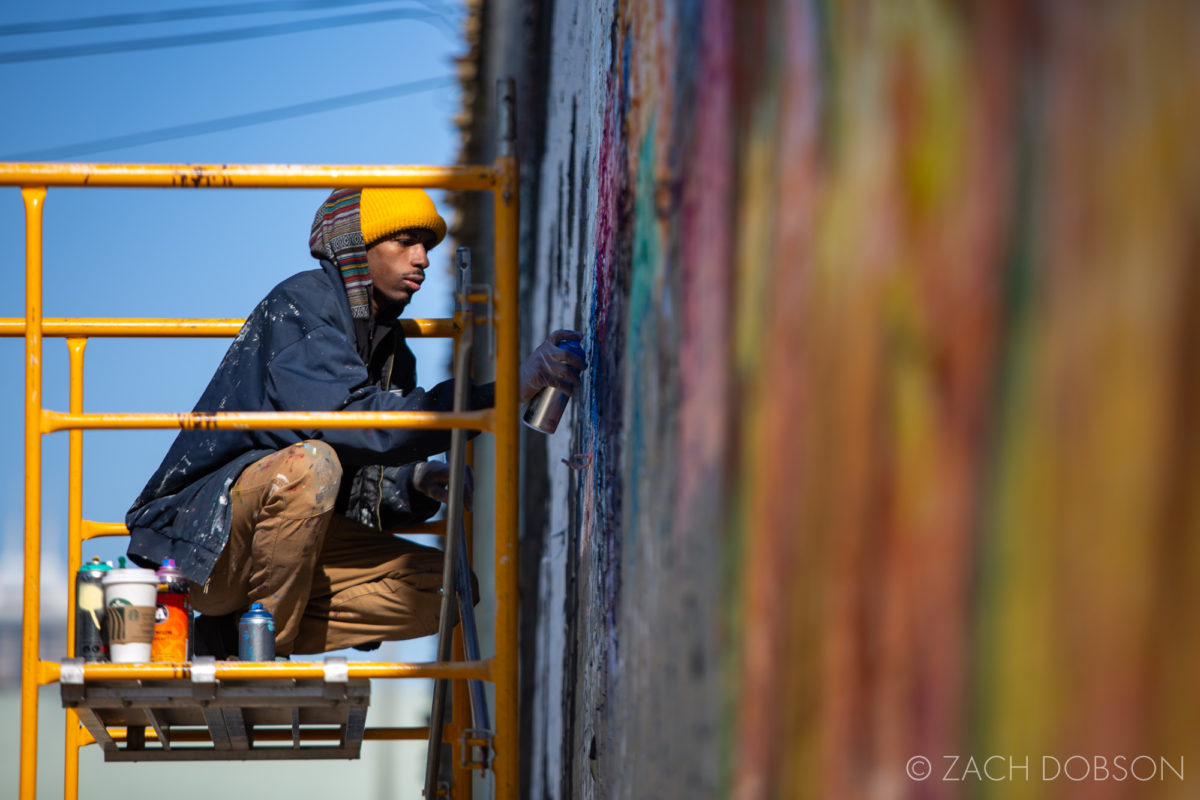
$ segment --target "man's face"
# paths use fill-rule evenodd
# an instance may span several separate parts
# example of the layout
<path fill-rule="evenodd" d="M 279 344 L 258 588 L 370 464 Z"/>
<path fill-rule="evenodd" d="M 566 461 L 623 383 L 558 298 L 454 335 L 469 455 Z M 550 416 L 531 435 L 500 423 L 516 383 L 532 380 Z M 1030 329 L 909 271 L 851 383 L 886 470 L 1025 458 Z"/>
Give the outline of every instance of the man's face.
<path fill-rule="evenodd" d="M 424 280 L 424 273 L 429 264 L 427 253 L 435 244 L 436 238 L 434 232 L 421 228 L 412 228 L 403 230 L 377 243 L 367 250 L 367 260 L 370 276 L 373 284 L 371 301 L 373 314 L 386 318 L 398 315 L 409 302 Z"/>

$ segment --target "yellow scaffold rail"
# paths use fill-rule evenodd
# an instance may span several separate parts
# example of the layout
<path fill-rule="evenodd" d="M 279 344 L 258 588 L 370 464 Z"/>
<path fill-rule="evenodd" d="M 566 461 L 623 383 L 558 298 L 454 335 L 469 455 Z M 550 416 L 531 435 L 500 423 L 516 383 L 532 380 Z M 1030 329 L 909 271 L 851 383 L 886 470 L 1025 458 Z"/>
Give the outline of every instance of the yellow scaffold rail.
<path fill-rule="evenodd" d="M 124 523 L 109 523 L 90 520 L 79 519 L 80 527 L 79 540 L 84 541 L 95 538 L 119 536 L 128 536 L 129 532 Z M 421 534 L 444 535 L 445 531 L 444 519 L 412 525 L 405 528 L 405 534 Z M 73 630 L 69 632 L 73 636 Z"/>
<path fill-rule="evenodd" d="M 18 796 L 23 800 L 35 798 L 38 757 L 38 685 L 62 680 L 63 664 L 40 657 L 42 436 L 57 431 L 69 431 L 68 496 L 68 565 L 72 578 L 81 561 L 81 543 L 90 537 L 120 535 L 125 526 L 82 519 L 82 432 L 86 429 L 395 427 L 486 430 L 495 436 L 495 655 L 482 660 L 419 664 L 351 663 L 347 669 L 350 678 L 448 678 L 464 686 L 467 679 L 490 681 L 495 689 L 494 773 L 496 798 L 515 800 L 518 790 L 517 577 L 518 465 L 518 163 L 513 146 L 514 126 L 502 121 L 500 153 L 492 165 L 444 166 L 102 164 L 0 163 L 0 185 L 20 187 L 25 211 L 26 297 L 24 318 L 0 319 L 0 336 L 23 337 L 25 384 L 25 485 L 22 640 L 21 737 Z M 48 187 L 120 187 L 201 189 L 399 187 L 491 192 L 495 227 L 495 292 L 469 299 L 490 302 L 496 378 L 494 408 L 475 412 L 279 413 L 162 414 L 86 414 L 83 409 L 83 360 L 88 339 L 94 337 L 227 337 L 235 334 L 243 321 L 227 319 L 79 319 L 43 316 L 43 215 Z M 70 359 L 69 411 L 63 412 L 43 408 L 43 338 L 66 338 Z M 81 681 L 147 681 L 179 679 L 188 673 L 188 664 L 85 664 Z M 321 677 L 323 663 L 222 663 L 215 665 L 215 677 L 241 680 Z M 93 740 L 73 709 L 67 711 L 65 795 L 68 800 L 78 797 L 78 749 Z M 459 320 L 403 320 L 409 336 L 458 336 Z M 365 738 L 402 740 L 429 736 L 428 729 L 381 729 Z M 450 787 L 452 798 L 471 798 L 470 781 Z M 466 743 L 480 745 L 461 722 L 451 722 Z M 73 655 L 74 613 L 68 619 L 68 655 Z M 510 84 L 500 107 L 512 107 Z M 74 580 L 68 580 L 70 608 L 74 607 Z M 455 768 L 456 780 L 468 771 Z"/>
<path fill-rule="evenodd" d="M 491 680 L 492 668 L 490 660 L 479 662 L 437 662 L 415 663 L 391 662 L 352 662 L 347 665 L 347 678 L 435 678 Z M 214 666 L 215 680 L 238 680 L 321 679 L 325 674 L 324 662 L 252 662 L 218 661 Z M 84 681 L 155 681 L 186 680 L 192 678 L 192 665 L 188 663 L 173 663 L 155 662 L 126 664 L 106 663 L 86 663 L 82 668 Z M 40 662 L 39 674 L 42 685 L 57 682 L 61 679 L 62 666 L 56 662 Z"/>
<path fill-rule="evenodd" d="M 148 337 L 169 338 L 222 338 L 234 336 L 245 321 L 241 319 L 174 319 L 152 318 L 44 318 L 42 325 L 42 334 L 49 337 L 116 338 L 122 337 L 137 338 Z M 406 337 L 454 337 L 457 329 L 454 319 L 401 319 L 400 323 Z M 0 336 L 11 337 L 25 336 L 26 323 L 23 318 L 0 318 Z M 484 295 L 472 295 L 471 301 L 482 301 Z"/>
<path fill-rule="evenodd" d="M 349 165 L 276 165 L 102 164 L 65 163 L 0 163 L 0 184 L 32 188 L 61 187 L 194 188 L 206 189 L 384 187 L 432 188 L 459 191 L 491 191 L 503 178 L 496 166 L 371 166 Z"/>
<path fill-rule="evenodd" d="M 367 729 L 364 733 L 364 739 L 379 741 L 421 741 L 429 739 L 430 732 L 428 727 L 381 727 Z M 303 740 L 326 739 L 336 739 L 341 736 L 341 731 L 335 727 L 323 730 L 303 730 L 298 732 L 298 738 Z M 294 735 L 291 731 L 266 729 L 255 733 L 255 741 L 290 741 Z M 186 742 L 202 742 L 209 741 L 209 737 L 203 732 L 197 730 L 172 731 L 171 737 L 173 741 Z M 127 739 L 123 729 L 112 729 L 108 733 L 113 740 L 120 741 Z M 95 740 L 87 730 L 80 733 L 80 745 L 95 744 Z M 145 734 L 147 740 L 157 739 L 156 732 L 151 730 Z M 469 739 L 468 743 L 474 746 L 481 746 L 482 740 Z M 443 742 L 449 744 L 455 743 L 449 738 L 444 738 Z"/>
<path fill-rule="evenodd" d="M 41 430 L 46 433 L 68 430 L 231 429 L 241 430 L 260 429 L 282 429 L 307 430 L 320 428 L 341 429 L 370 427 L 436 430 L 460 428 L 490 432 L 494 415 L 490 410 L 468 412 L 423 412 L 415 411 L 393 412 L 220 412 L 97 414 L 43 412 Z"/>

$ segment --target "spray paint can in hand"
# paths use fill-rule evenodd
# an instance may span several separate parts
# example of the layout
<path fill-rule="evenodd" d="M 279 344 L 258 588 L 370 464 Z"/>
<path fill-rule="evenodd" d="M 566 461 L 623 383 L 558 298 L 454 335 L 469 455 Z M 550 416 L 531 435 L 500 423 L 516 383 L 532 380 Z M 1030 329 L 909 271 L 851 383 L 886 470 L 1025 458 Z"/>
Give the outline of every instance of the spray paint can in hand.
<path fill-rule="evenodd" d="M 526 426 L 543 433 L 554 434 L 571 396 L 561 389 L 549 386 L 542 389 L 529 404 L 523 417 L 523 421 Z M 585 355 L 580 343 L 572 339 L 557 346 L 562 349 L 568 350 L 584 359 Z"/>
<path fill-rule="evenodd" d="M 179 663 L 190 661 L 192 612 L 190 605 L 188 581 L 172 559 L 164 559 L 162 566 L 156 573 L 158 580 L 154 635 L 152 643 L 151 661 Z"/>
<path fill-rule="evenodd" d="M 240 618 L 238 626 L 239 634 L 239 660 L 244 661 L 273 661 L 275 656 L 275 625 L 272 615 L 264 608 L 262 603 L 254 603 L 249 611 Z"/>
<path fill-rule="evenodd" d="M 92 561 L 82 565 L 76 573 L 75 594 L 75 657 L 83 659 L 87 662 L 105 662 L 109 660 L 105 637 L 106 632 L 103 578 L 111 566 L 100 561 L 99 557 L 93 557 Z"/>

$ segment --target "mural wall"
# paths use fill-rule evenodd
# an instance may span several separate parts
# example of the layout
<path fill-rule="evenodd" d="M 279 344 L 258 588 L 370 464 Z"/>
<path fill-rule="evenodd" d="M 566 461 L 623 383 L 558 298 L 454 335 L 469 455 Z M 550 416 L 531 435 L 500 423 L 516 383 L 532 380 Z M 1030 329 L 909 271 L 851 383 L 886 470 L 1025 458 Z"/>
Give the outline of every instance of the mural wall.
<path fill-rule="evenodd" d="M 569 430 L 525 439 L 525 783 L 529 797 L 1100 798 L 1191 797 L 1200 767 L 1200 155 L 1200 7 L 1188 2 L 787 2 L 715 0 L 485 2 L 481 6 L 478 86 L 516 73 L 523 104 L 525 339 L 529 348 L 558 326 L 582 329 L 591 366 Z"/>

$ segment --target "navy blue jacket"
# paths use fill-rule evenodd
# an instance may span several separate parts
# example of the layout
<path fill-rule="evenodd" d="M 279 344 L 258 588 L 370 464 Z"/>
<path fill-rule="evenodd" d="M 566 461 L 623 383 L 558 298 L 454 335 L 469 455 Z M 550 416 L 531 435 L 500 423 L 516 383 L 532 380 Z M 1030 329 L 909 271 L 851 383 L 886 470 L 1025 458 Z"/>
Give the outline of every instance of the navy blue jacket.
<path fill-rule="evenodd" d="M 195 411 L 296 411 L 451 410 L 453 402 L 453 381 L 446 381 L 427 391 L 416 388 L 403 396 L 374 384 L 356 347 L 355 331 L 341 277 L 334 264 L 322 259 L 320 269 L 299 273 L 277 285 L 249 316 L 196 405 Z M 163 461 L 125 517 L 131 536 L 128 554 L 139 563 L 152 567 L 171 557 L 190 580 L 203 584 L 228 540 L 231 517 L 230 489 L 245 467 L 264 456 L 305 439 L 321 439 L 333 447 L 343 465 L 344 482 L 365 465 L 405 465 L 449 448 L 449 432 L 397 429 L 334 429 L 326 430 L 181 430 Z"/>

